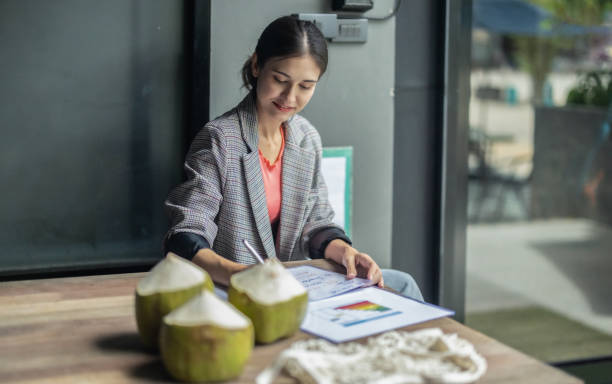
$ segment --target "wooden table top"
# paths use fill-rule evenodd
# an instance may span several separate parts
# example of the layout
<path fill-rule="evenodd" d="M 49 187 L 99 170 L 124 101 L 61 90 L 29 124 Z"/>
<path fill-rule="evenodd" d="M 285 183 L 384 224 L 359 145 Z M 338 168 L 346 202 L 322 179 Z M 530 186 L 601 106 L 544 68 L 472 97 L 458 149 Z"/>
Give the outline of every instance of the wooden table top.
<path fill-rule="evenodd" d="M 166 383 L 175 382 L 165 371 L 158 355 L 145 350 L 139 341 L 134 313 L 134 290 L 143 273 L 105 275 L 6 282 L 0 283 L 0 383 L 103 383 L 107 384 L 144 382 L 151 383 Z M 436 326 L 448 333 L 456 333 L 461 337 L 470 341 L 487 360 L 488 370 L 478 383 L 581 383 L 581 381 L 465 326 L 448 317 L 404 328 L 408 331 Z M 240 378 L 234 382 L 252 383 L 259 372 L 274 361 L 280 352 L 296 340 L 311 337 L 302 332 L 290 338 L 267 345 L 256 347 Z M 322 259 L 309 263 L 329 269 L 334 268 Z M 293 383 L 292 378 L 279 378 L 278 383 Z"/>

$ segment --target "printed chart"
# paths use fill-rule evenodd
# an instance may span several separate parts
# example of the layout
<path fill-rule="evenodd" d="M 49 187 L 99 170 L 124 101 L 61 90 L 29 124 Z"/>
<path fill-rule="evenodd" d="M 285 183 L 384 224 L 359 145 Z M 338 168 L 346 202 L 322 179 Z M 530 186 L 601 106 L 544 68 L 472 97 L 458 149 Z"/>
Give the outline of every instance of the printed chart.
<path fill-rule="evenodd" d="M 437 318 L 451 315 L 455 312 L 437 306 L 415 300 L 375 287 L 362 288 L 324 299 L 309 302 L 306 316 L 302 324 L 301 329 L 306 332 L 317 335 L 335 343 L 352 340 L 390 330 L 399 328 Z"/>
<path fill-rule="evenodd" d="M 348 327 L 360 324 L 390 316 L 401 314 L 401 312 L 379 304 L 367 300 L 341 306 L 328 308 L 323 308 L 313 311 L 313 316 L 319 317 L 322 320 Z"/>

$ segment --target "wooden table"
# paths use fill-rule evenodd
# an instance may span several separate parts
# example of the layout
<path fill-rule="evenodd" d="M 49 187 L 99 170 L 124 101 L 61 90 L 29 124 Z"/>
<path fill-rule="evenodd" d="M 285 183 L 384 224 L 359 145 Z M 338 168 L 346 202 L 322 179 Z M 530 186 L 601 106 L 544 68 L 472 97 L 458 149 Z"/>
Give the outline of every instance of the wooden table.
<path fill-rule="evenodd" d="M 145 351 L 138 337 L 133 308 L 133 295 L 137 282 L 143 273 L 107 275 L 6 282 L 0 283 L 0 383 L 133 383 L 137 382 L 160 383 L 173 382 L 164 369 L 158 355 Z M 478 383 L 580 383 L 581 381 L 471 329 L 449 318 L 444 318 L 405 328 L 411 330 L 437 326 L 447 333 L 455 333 L 471 342 L 487 360 L 489 368 Z M 252 383 L 259 372 L 274 361 L 277 355 L 293 342 L 310 336 L 300 333 L 290 338 L 268 345 L 256 347 L 241 377 L 234 382 Z M 321 260 L 308 263 L 330 269 L 339 268 Z M 278 383 L 293 383 L 291 378 L 280 378 Z"/>

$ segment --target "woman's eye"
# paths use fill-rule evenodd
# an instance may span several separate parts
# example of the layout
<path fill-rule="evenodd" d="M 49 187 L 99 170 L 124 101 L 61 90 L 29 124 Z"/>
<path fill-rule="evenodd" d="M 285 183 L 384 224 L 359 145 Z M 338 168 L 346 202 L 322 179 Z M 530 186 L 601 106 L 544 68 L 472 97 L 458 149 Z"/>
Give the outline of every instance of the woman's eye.
<path fill-rule="evenodd" d="M 285 83 L 288 81 L 284 80 L 283 80 L 275 76 L 274 77 L 275 81 L 279 83 Z"/>
<path fill-rule="evenodd" d="M 308 90 L 312 88 L 312 86 L 299 85 L 301 86 L 299 87 L 305 90 Z"/>

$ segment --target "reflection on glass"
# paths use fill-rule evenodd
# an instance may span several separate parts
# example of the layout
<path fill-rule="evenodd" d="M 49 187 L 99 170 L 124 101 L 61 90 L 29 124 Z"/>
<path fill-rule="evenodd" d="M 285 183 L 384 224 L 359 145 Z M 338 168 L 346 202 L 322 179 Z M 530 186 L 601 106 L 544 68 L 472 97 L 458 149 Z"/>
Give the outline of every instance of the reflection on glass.
<path fill-rule="evenodd" d="M 527 1 L 473 0 L 474 21 L 471 77 L 469 167 L 466 320 L 467 324 L 537 358 L 550 362 L 559 362 L 612 355 L 612 220 L 612 141 L 610 131 L 612 113 L 612 1 L 535 0 Z"/>

